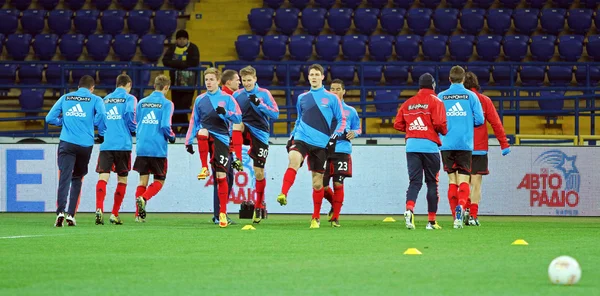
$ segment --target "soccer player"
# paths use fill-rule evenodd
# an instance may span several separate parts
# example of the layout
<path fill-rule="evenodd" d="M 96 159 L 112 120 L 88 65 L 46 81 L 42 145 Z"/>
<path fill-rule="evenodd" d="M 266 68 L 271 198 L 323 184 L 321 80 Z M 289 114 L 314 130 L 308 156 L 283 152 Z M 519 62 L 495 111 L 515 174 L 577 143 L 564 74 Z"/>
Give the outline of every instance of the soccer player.
<path fill-rule="evenodd" d="M 114 194 L 114 202 L 110 218 L 109 219 L 110 223 L 120 225 L 123 223 L 119 216 L 119 210 L 123 201 L 126 191 L 128 174 L 131 169 L 131 160 L 132 138 L 136 131 L 136 122 L 135 115 L 137 102 L 137 98 L 130 94 L 132 83 L 131 78 L 125 74 L 120 74 L 116 80 L 116 90 L 104 98 L 105 109 L 108 110 L 106 117 L 104 128 L 99 128 L 99 136 L 103 138 L 103 142 L 100 147 L 100 151 L 96 171 L 99 175 L 99 179 L 96 185 L 96 214 L 95 225 L 104 224 L 104 202 L 106 194 L 106 187 L 111 171 L 117 173 L 118 177 L 118 182 L 116 190 Z"/>
<path fill-rule="evenodd" d="M 168 167 L 167 153 L 168 149 L 167 142 L 171 143 L 175 143 L 175 135 L 171 127 L 172 119 L 174 108 L 173 103 L 164 96 L 169 92 L 170 84 L 170 79 L 164 75 L 160 75 L 155 78 L 154 85 L 155 91 L 151 93 L 148 97 L 143 98 L 138 104 L 136 118 L 137 123 L 136 136 L 137 140 L 136 147 L 136 157 L 133 169 L 138 172 L 140 176 L 140 181 L 136 191 L 137 214 L 136 221 L 144 222 L 146 217 L 146 203 L 162 189 L 167 175 Z M 150 173 L 153 175 L 153 183 L 148 187 Z"/>
<path fill-rule="evenodd" d="M 361 134 L 361 123 L 355 108 L 348 105 L 344 102 L 345 88 L 344 82 L 339 79 L 334 79 L 330 86 L 330 92 L 336 95 L 341 102 L 343 110 L 343 113 L 346 117 L 347 127 L 344 133 L 338 140 L 333 154 L 329 154 L 323 178 L 324 192 L 324 198 L 329 201 L 332 207 L 329 213 L 330 218 L 329 221 L 333 227 L 340 227 L 339 218 L 344 199 L 344 179 L 352 177 L 352 157 L 351 159 L 352 147 L 351 140 L 357 137 Z M 332 178 L 333 180 L 333 191 L 329 185 Z"/>
<path fill-rule="evenodd" d="M 76 226 L 75 216 L 81 192 L 83 177 L 88 173 L 88 166 L 94 143 L 94 126 L 103 126 L 106 114 L 102 98 L 93 94 L 95 82 L 91 76 L 85 75 L 80 79 L 77 91 L 68 93 L 60 97 L 48 113 L 45 120 L 49 124 L 62 127 L 58 149 L 59 184 L 57 194 L 57 215 L 54 226 L 62 228 L 65 220 L 65 210 L 67 206 L 67 199 L 69 199 L 69 205 L 66 220 L 68 226 Z"/>
<path fill-rule="evenodd" d="M 253 160 L 255 176 L 255 188 L 257 197 L 253 217 L 253 223 L 259 223 L 266 214 L 264 203 L 264 193 L 266 185 L 266 180 L 264 176 L 264 169 L 269 150 L 270 120 L 274 120 L 278 118 L 279 114 L 279 110 L 278 106 L 270 92 L 266 89 L 259 87 L 257 83 L 256 71 L 252 66 L 248 66 L 240 70 L 240 74 L 244 88 L 237 91 L 233 95 L 237 102 L 242 112 L 242 123 L 233 125 L 233 144 L 236 154 L 241 151 L 241 145 L 240 140 L 244 144 L 250 146 L 249 155 Z M 242 159 L 239 155 L 237 159 Z"/>
<path fill-rule="evenodd" d="M 323 183 L 323 176 L 329 151 L 333 152 L 338 139 L 343 133 L 346 127 L 346 121 L 341 103 L 335 94 L 327 91 L 323 88 L 324 70 L 320 64 L 314 64 L 309 67 L 309 73 L 308 77 L 311 87 L 310 91 L 299 95 L 297 103 L 297 118 L 294 128 L 291 133 L 291 139 L 290 151 L 288 155 L 289 165 L 284 175 L 281 193 L 277 196 L 277 201 L 283 206 L 287 204 L 287 195 L 296 178 L 297 171 L 305 157 L 308 157 L 307 161 L 309 170 L 312 171 L 313 202 L 314 208 L 310 228 L 320 228 L 320 210 L 324 196 Z M 331 133 L 331 128 L 334 121 L 336 122 L 333 135 Z"/>
<path fill-rule="evenodd" d="M 474 149 L 472 157 L 471 180 L 471 194 L 467 206 L 463 220 L 465 225 L 474 226 L 479 226 L 478 215 L 479 204 L 481 200 L 481 192 L 482 176 L 489 174 L 488 165 L 488 131 L 486 123 L 474 128 Z M 510 147 L 502 123 L 490 98 L 480 93 L 480 87 L 476 75 L 471 72 L 467 72 L 464 84 L 465 88 L 469 89 L 476 94 L 481 104 L 485 120 L 491 125 L 495 135 L 500 144 L 502 156 L 510 154 Z"/>
<path fill-rule="evenodd" d="M 207 92 L 197 97 L 194 106 L 186 139 L 186 149 L 190 154 L 194 153 L 192 144 L 194 135 L 202 136 L 202 140 L 198 137 L 201 158 L 203 162 L 207 159 L 207 154 L 211 153 L 211 164 L 216 172 L 218 190 L 220 203 L 219 226 L 223 228 L 229 225 L 227 217 L 227 206 L 229 194 L 226 173 L 231 164 L 229 160 L 229 145 L 230 141 L 229 128 L 230 122 L 237 124 L 241 123 L 241 112 L 238 105 L 231 95 L 223 93 L 219 87 L 220 72 L 215 68 L 209 68 L 204 73 Z M 206 153 L 203 158 L 203 153 Z"/>
<path fill-rule="evenodd" d="M 442 142 L 441 151 L 444 170 L 448 173 L 449 179 L 449 184 L 448 197 L 451 209 L 454 217 L 454 228 L 463 228 L 462 216 L 470 194 L 470 181 L 471 165 L 473 146 L 473 132 L 474 126 L 481 126 L 484 122 L 483 111 L 480 103 L 475 93 L 465 88 L 463 84 L 465 79 L 465 70 L 459 66 L 453 66 L 450 71 L 450 75 L 449 79 L 452 84 L 449 89 L 438 94 L 438 98 L 442 100 L 445 105 L 448 129 L 448 133 L 441 138 Z"/>
<path fill-rule="evenodd" d="M 415 229 L 414 214 L 414 207 L 420 190 L 423 184 L 423 175 L 425 175 L 425 182 L 427 186 L 428 222 L 426 229 L 430 230 L 441 229 L 436 220 L 439 199 L 438 192 L 438 181 L 440 166 L 439 146 L 441 146 L 441 141 L 438 134 L 447 135 L 447 123 L 444 105 L 434 92 L 436 85 L 432 74 L 426 73 L 419 78 L 419 92 L 413 97 L 407 100 L 399 109 L 394 124 L 394 128 L 406 134 L 406 154 L 409 179 L 406 201 L 406 209 L 404 216 L 407 229 Z"/>

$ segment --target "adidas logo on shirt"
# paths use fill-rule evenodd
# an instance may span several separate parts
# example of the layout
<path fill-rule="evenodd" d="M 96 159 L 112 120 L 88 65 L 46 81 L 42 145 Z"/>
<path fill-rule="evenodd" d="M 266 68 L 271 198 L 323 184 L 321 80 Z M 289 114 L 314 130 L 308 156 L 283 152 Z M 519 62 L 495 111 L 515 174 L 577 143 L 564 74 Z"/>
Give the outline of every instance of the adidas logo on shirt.
<path fill-rule="evenodd" d="M 421 118 L 422 117 L 419 117 L 416 119 L 411 123 L 410 122 L 409 129 L 411 131 L 427 131 L 428 129 L 428 128 L 424 123 Z"/>
<path fill-rule="evenodd" d="M 123 116 L 119 115 L 118 110 L 116 106 L 115 105 L 112 109 L 107 112 L 107 119 L 110 120 L 119 120 L 123 118 L 121 117 Z"/>
<path fill-rule="evenodd" d="M 466 116 L 467 114 L 462 107 L 458 101 L 455 105 L 448 109 L 446 115 L 449 116 Z"/>
<path fill-rule="evenodd" d="M 66 113 L 65 116 L 82 117 L 86 117 L 86 113 L 83 110 L 80 104 L 78 102 L 78 104 L 69 109 Z"/>
<path fill-rule="evenodd" d="M 159 122 L 156 118 L 154 111 L 152 111 L 144 117 L 142 121 L 143 124 L 159 124 Z"/>

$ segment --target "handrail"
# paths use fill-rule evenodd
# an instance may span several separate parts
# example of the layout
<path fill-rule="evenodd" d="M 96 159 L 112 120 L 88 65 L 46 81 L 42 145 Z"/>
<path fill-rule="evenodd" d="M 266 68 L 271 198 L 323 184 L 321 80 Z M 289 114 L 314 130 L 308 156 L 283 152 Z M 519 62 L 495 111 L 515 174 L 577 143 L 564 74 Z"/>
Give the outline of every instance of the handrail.
<path fill-rule="evenodd" d="M 600 135 L 579 135 L 579 145 L 582 146 L 584 145 L 586 141 L 593 140 L 600 140 Z"/>
<path fill-rule="evenodd" d="M 577 146 L 578 142 L 578 136 L 576 135 L 541 135 L 521 134 L 515 134 L 515 145 L 520 145 L 522 139 L 541 140 L 572 140 L 574 146 Z"/>

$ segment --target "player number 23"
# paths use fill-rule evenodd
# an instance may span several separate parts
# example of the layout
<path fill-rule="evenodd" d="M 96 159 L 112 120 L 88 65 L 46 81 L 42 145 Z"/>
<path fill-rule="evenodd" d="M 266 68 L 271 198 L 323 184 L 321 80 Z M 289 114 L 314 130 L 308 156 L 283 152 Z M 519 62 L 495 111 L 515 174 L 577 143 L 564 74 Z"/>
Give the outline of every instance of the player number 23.
<path fill-rule="evenodd" d="M 341 171 L 347 171 L 348 169 L 348 162 L 338 162 L 338 167 L 339 165 L 338 170 Z"/>
<path fill-rule="evenodd" d="M 259 147 L 258 156 L 258 157 L 265 158 L 267 158 L 268 154 L 268 149 L 260 148 Z"/>
<path fill-rule="evenodd" d="M 220 155 L 220 162 L 223 166 L 227 166 L 228 160 L 228 158 L 222 155 Z"/>

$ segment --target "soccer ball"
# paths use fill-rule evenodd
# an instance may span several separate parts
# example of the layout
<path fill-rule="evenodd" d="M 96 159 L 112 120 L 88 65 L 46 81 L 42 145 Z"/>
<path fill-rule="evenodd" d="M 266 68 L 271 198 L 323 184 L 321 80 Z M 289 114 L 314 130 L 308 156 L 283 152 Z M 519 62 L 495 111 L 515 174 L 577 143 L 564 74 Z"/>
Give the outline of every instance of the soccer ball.
<path fill-rule="evenodd" d="M 548 273 L 550 281 L 554 284 L 565 285 L 571 285 L 575 284 L 580 280 L 581 276 L 581 269 L 579 263 L 573 258 L 569 256 L 561 256 L 554 259 L 550 264 L 548 269 Z"/>

